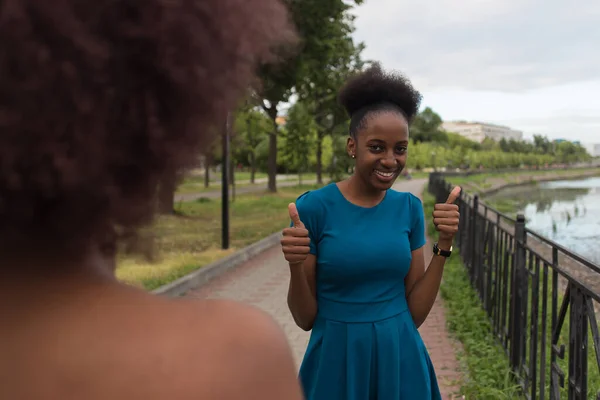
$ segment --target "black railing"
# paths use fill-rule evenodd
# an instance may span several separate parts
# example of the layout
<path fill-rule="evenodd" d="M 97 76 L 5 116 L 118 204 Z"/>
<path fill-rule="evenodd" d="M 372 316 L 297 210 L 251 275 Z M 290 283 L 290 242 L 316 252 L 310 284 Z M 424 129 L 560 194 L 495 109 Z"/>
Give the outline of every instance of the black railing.
<path fill-rule="evenodd" d="M 527 229 L 524 216 L 519 215 L 514 219 L 483 204 L 476 195 L 462 193 L 458 201 L 461 215 L 461 221 L 456 239 L 459 252 L 472 282 L 492 323 L 492 330 L 506 351 L 510 366 L 527 399 L 539 399 L 600 400 L 600 336 L 598 332 L 598 316 L 595 311 L 600 301 L 600 267 L 541 235 Z M 439 202 L 444 202 L 452 188 L 441 173 L 430 174 L 429 191 Z"/>

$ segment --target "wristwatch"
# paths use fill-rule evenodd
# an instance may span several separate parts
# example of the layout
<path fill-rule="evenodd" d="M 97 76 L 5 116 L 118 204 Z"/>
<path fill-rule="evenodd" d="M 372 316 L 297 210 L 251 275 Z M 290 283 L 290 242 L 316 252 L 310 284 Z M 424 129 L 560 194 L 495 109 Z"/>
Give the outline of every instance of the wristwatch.
<path fill-rule="evenodd" d="M 451 256 L 453 248 L 451 245 L 450 250 L 443 250 L 438 247 L 438 243 L 435 243 L 433 246 L 433 254 L 439 256 L 446 257 L 446 258 Z"/>

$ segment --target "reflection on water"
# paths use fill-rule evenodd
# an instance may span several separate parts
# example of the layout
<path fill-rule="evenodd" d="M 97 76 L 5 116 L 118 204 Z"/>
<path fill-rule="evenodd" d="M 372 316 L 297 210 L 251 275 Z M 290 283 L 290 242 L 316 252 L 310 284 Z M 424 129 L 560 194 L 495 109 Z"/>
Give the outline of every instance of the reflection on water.
<path fill-rule="evenodd" d="M 595 262 L 600 263 L 600 248 L 598 244 L 600 240 L 600 177 L 579 180 L 556 181 L 532 185 L 508 188 L 485 198 L 486 202 L 501 211 L 513 215 L 519 212 L 525 214 L 528 228 L 545 236 Z"/>

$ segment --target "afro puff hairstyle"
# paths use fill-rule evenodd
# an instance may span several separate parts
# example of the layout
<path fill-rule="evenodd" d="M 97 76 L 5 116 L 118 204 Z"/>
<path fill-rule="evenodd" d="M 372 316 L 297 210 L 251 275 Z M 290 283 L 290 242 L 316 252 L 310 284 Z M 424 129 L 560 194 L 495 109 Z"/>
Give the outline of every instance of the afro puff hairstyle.
<path fill-rule="evenodd" d="M 358 132 L 366 127 L 368 117 L 383 111 L 394 111 L 399 112 L 411 123 L 418 111 L 421 100 L 421 94 L 415 90 L 409 80 L 404 76 L 398 73 L 391 73 L 383 71 L 379 63 L 375 63 L 367 69 L 351 78 L 347 82 L 340 90 L 338 94 L 338 102 L 345 108 L 351 119 L 349 130 L 350 136 L 355 137 Z"/>
<path fill-rule="evenodd" d="M 275 52 L 296 39 L 284 6 L 277 0 L 60 0 L 5 0 L 0 3 L 0 256 L 21 249 L 36 251 L 41 246 L 77 252 L 116 238 L 119 231 L 131 232 L 152 220 L 157 186 L 164 176 L 191 167 L 211 132 L 224 124 L 228 111 L 232 110 L 254 79 L 258 66 L 275 60 Z"/>

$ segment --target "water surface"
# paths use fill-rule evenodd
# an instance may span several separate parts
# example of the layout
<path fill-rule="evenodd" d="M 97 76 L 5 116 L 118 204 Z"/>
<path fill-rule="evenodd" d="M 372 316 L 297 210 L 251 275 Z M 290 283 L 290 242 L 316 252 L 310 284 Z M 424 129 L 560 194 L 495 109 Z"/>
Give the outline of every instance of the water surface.
<path fill-rule="evenodd" d="M 577 180 L 562 180 L 503 189 L 495 194 L 485 197 L 484 201 L 503 212 L 513 216 L 519 212 L 525 215 L 528 228 L 539 233 L 581 255 L 595 262 L 600 264 L 600 177 Z"/>

